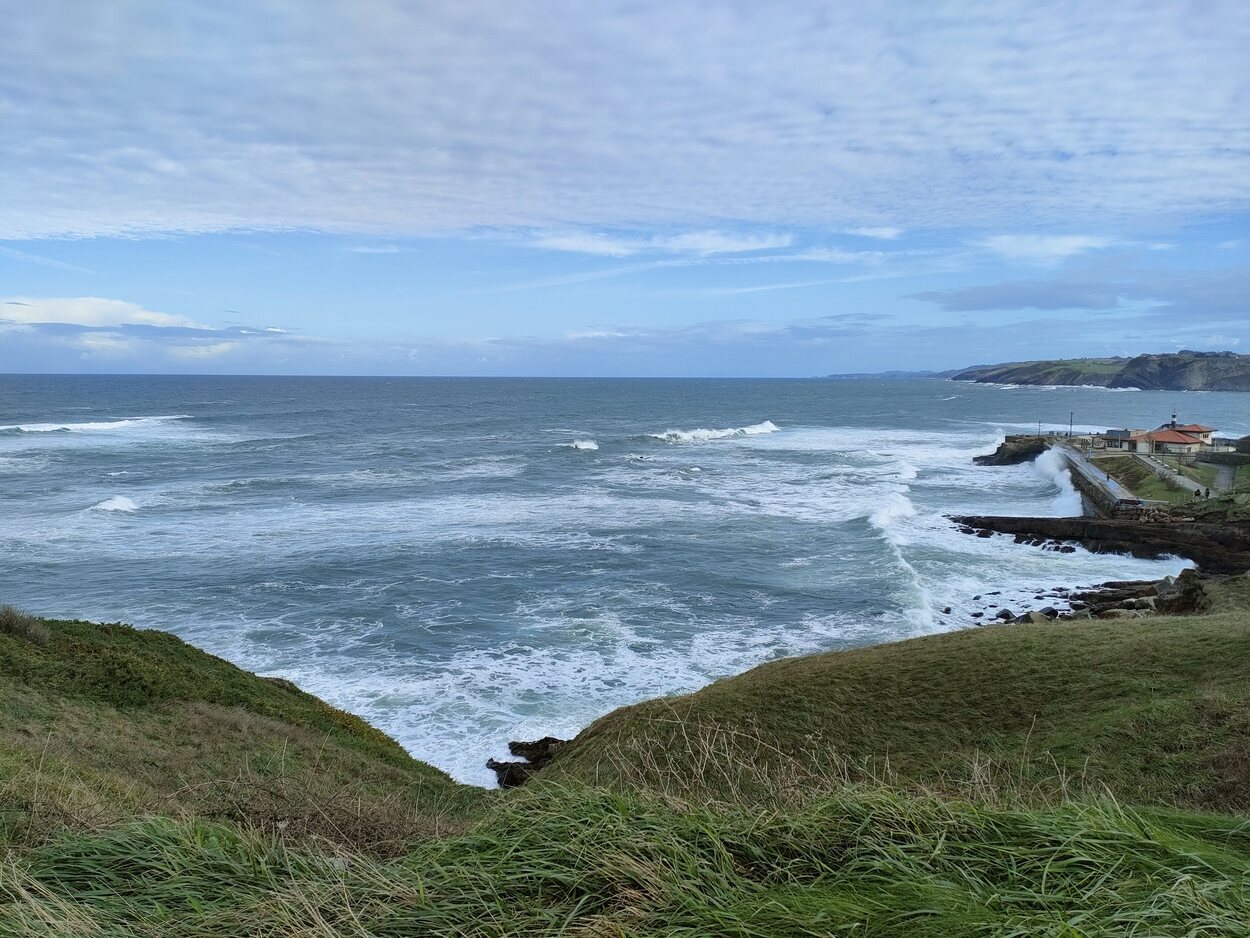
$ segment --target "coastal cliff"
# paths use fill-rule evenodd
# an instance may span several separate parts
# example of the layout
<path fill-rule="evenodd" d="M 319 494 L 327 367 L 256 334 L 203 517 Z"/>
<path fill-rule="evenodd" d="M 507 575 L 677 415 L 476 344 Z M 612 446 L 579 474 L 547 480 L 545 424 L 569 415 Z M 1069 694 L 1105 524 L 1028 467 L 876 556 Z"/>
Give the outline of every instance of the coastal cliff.
<path fill-rule="evenodd" d="M 1119 357 L 1021 362 L 972 367 L 951 374 L 951 380 L 1022 385 L 1067 386 L 1088 386 L 1158 390 L 1250 391 L 1250 356 L 1226 352 L 1200 352 L 1186 350 L 1175 353 L 1145 354 L 1130 358 Z"/>
<path fill-rule="evenodd" d="M 551 765 L 518 792 L 489 792 L 456 784 L 363 722 L 282 681 L 258 678 L 161 632 L 0 613 L 0 836 L 8 853 L 0 888 L 0 933 L 21 938 L 54 935 L 294 935 L 841 934 L 916 935 L 1038 934 L 1040 923 L 1081 921 L 1084 932 L 1110 933 L 1147 916 L 1158 934 L 1229 934 L 1250 918 L 1250 899 L 1241 885 L 1250 857 L 1241 812 L 1250 806 L 1250 580 L 1236 577 L 1213 584 L 1205 614 L 1124 622 L 1093 620 L 988 627 L 773 662 L 686 696 L 642 703 L 606 714 L 568 743 L 541 747 Z"/>

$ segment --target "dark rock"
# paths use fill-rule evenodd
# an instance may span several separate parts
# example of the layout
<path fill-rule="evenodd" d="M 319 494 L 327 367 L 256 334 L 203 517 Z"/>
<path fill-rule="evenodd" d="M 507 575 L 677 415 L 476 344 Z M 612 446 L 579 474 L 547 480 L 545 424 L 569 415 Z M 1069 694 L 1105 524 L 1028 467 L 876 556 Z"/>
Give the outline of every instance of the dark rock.
<path fill-rule="evenodd" d="M 567 741 L 554 737 L 548 736 L 535 741 L 510 741 L 509 746 L 510 753 L 527 761 L 502 761 L 491 759 L 486 762 L 487 767 L 496 773 L 498 784 L 504 788 L 513 788 L 524 784 L 538 772 L 549 764 L 556 753 Z"/>
<path fill-rule="evenodd" d="M 979 537 L 982 531 L 991 530 L 1010 535 L 1022 534 L 1052 540 L 1080 543 L 1091 551 L 1101 553 L 1120 553 L 1150 558 L 1178 555 L 1193 559 L 1205 573 L 1229 575 L 1250 571 L 1250 523 L 1238 522 L 1162 521 L 1137 521 L 1083 517 L 1051 518 L 988 516 L 962 516 L 951 519 L 957 524 L 974 529 Z"/>
<path fill-rule="evenodd" d="M 1184 614 L 1200 612 L 1209 607 L 1210 602 L 1198 573 L 1192 569 L 1186 569 L 1175 578 L 1165 578 L 1159 585 L 1155 606 L 1159 612 L 1173 614 Z"/>
<path fill-rule="evenodd" d="M 980 538 L 991 538 L 994 532 L 988 529 L 983 528 L 976 531 L 976 536 Z"/>
<path fill-rule="evenodd" d="M 1045 607 L 1038 612 L 1048 619 L 1055 619 L 1059 617 L 1059 611 L 1053 607 Z"/>
<path fill-rule="evenodd" d="M 995 619 L 1006 620 L 1010 620 L 1015 618 L 1015 614 L 1010 610 L 1006 608 L 1002 608 L 995 615 Z"/>
<path fill-rule="evenodd" d="M 982 612 L 974 612 L 970 614 L 972 618 L 977 619 L 983 617 L 984 613 Z"/>
<path fill-rule="evenodd" d="M 952 611 L 951 607 L 947 606 L 942 609 L 942 614 L 949 615 Z"/>
<path fill-rule="evenodd" d="M 499 786 L 503 788 L 511 788 L 518 787 L 529 781 L 537 770 L 534 766 L 526 762 L 520 762 L 510 761 L 506 762 L 489 759 L 486 764 L 488 768 L 495 772 Z"/>
<path fill-rule="evenodd" d="M 1043 439 L 1037 438 L 1008 439 L 998 446 L 994 453 L 973 457 L 974 464 L 984 466 L 1008 466 L 1030 461 L 1034 459 L 1048 448 L 1048 443 Z"/>
<path fill-rule="evenodd" d="M 547 735 L 541 739 L 533 741 L 510 741 L 509 748 L 511 754 L 525 759 L 540 769 L 550 762 L 560 747 L 568 741 Z"/>

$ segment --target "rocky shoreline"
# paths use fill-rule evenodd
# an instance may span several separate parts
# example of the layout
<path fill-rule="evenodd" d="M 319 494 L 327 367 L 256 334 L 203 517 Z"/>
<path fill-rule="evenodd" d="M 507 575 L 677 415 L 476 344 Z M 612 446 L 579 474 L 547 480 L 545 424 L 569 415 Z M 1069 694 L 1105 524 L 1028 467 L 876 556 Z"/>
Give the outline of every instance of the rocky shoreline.
<path fill-rule="evenodd" d="M 1060 550 L 1078 543 L 1094 553 L 1120 553 L 1146 558 L 1180 556 L 1194 561 L 1205 574 L 1234 575 L 1250 571 L 1250 525 L 1188 520 L 1166 521 L 1138 521 L 1084 517 L 1051 518 L 1000 516 L 951 516 L 962 532 L 981 537 L 1012 535 L 1016 541 Z"/>

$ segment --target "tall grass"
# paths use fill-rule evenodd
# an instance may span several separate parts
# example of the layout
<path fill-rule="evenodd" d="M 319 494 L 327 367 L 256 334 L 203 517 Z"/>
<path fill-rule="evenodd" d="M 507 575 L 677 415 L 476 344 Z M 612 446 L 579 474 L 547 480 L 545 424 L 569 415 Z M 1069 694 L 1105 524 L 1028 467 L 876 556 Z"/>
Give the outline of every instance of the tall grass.
<path fill-rule="evenodd" d="M 47 628 L 39 618 L 24 612 L 11 605 L 5 604 L 0 606 L 0 632 L 24 639 L 38 645 L 47 645 L 50 639 L 50 634 Z"/>
<path fill-rule="evenodd" d="M 539 785 L 502 802 L 467 835 L 424 845 L 399 860 L 387 862 L 331 849 L 292 849 L 265 835 L 220 825 L 155 819 L 88 835 L 68 835 L 27 855 L 9 858 L 0 872 L 0 933 L 8 935 L 275 936 L 648 935 L 691 936 L 940 935 L 1250 935 L 1250 831 L 1244 821 L 1213 816 L 1129 810 L 1109 800 L 1074 802 L 1038 809 L 916 796 L 877 786 L 848 786 L 799 810 L 767 812 L 701 806 L 653 795 L 621 795 L 588 788 Z"/>

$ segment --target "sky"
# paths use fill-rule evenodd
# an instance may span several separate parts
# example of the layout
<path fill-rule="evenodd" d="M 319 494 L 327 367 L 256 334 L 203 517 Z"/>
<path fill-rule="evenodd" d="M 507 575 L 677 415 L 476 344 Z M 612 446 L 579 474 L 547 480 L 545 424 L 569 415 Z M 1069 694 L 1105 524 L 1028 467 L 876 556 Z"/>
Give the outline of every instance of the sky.
<path fill-rule="evenodd" d="M 1060 357 L 1250 348 L 1250 5 L 1239 2 L 800 2 L 372 0 L 222 0 L 209 4 L 0 0 L 0 372 L 469 375 L 808 376 Z"/>

